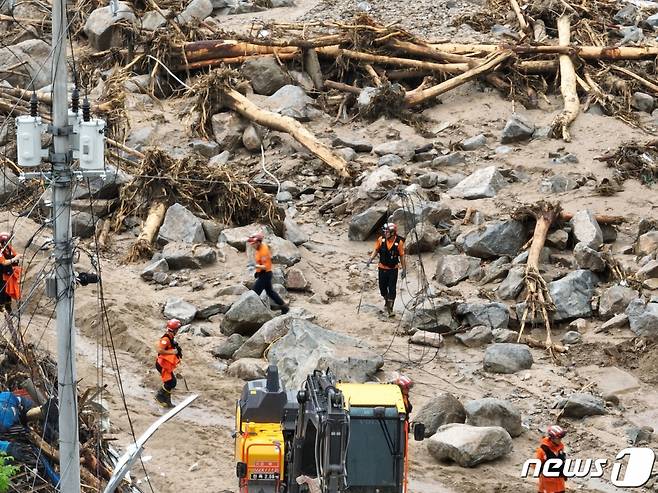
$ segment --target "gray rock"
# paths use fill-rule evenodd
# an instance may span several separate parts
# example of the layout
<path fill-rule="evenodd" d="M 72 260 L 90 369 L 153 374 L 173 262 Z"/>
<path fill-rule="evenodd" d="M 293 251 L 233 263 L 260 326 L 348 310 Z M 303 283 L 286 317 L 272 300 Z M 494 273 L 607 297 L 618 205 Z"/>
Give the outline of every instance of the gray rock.
<path fill-rule="evenodd" d="M 213 6 L 211 0 L 191 0 L 184 10 L 180 14 L 177 18 L 178 23 L 185 25 L 197 23 L 204 20 L 212 14 Z"/>
<path fill-rule="evenodd" d="M 373 146 L 373 151 L 376 155 L 381 156 L 392 154 L 396 155 L 407 161 L 411 160 L 415 153 L 416 145 L 407 140 L 394 140 Z"/>
<path fill-rule="evenodd" d="M 447 166 L 455 166 L 461 164 L 465 162 L 465 157 L 463 153 L 457 152 L 453 152 L 445 155 L 438 156 L 432 160 L 431 166 L 434 168 L 441 168 Z"/>
<path fill-rule="evenodd" d="M 302 270 L 295 268 L 290 268 L 287 273 L 286 278 L 285 286 L 288 290 L 295 291 L 305 291 L 309 290 L 310 286 L 309 282 L 306 278 Z"/>
<path fill-rule="evenodd" d="M 641 444 L 647 445 L 651 442 L 654 429 L 648 426 L 636 427 L 638 426 L 633 426 L 626 429 L 626 435 L 631 446 L 637 446 Z"/>
<path fill-rule="evenodd" d="M 433 252 L 440 243 L 441 234 L 439 232 L 433 225 L 426 223 L 420 223 L 407 234 L 405 245 L 405 252 L 411 255 L 426 252 Z"/>
<path fill-rule="evenodd" d="M 619 32 L 623 37 L 619 44 L 621 46 L 638 43 L 642 41 L 644 37 L 642 29 L 634 26 L 628 26 L 619 28 Z"/>
<path fill-rule="evenodd" d="M 405 204 L 405 207 L 401 207 L 393 211 L 388 220 L 398 225 L 398 229 L 403 235 L 408 236 L 410 230 L 421 223 L 428 223 L 437 227 L 446 222 L 451 218 L 452 213 L 449 207 L 440 203 L 434 202 L 415 202 L 409 206 Z"/>
<path fill-rule="evenodd" d="M 425 437 L 428 438 L 436 433 L 441 426 L 452 423 L 465 423 L 466 415 L 464 407 L 458 399 L 453 395 L 446 392 L 442 392 L 432 398 L 423 405 L 418 411 L 414 413 L 414 421 L 425 425 Z"/>
<path fill-rule="evenodd" d="M 269 236 L 273 234 L 271 229 L 267 226 L 254 223 L 249 225 L 235 228 L 228 228 L 223 230 L 219 237 L 219 243 L 226 243 L 231 246 L 242 252 L 246 251 L 246 241 L 251 235 L 257 232 L 263 232 L 266 238 L 264 242 L 267 242 Z"/>
<path fill-rule="evenodd" d="M 181 324 L 186 325 L 193 321 L 197 312 L 197 307 L 179 298 L 173 297 L 167 299 L 164 309 L 164 316 L 169 319 L 176 319 L 180 320 Z"/>
<path fill-rule="evenodd" d="M 345 161 L 350 162 L 354 161 L 357 157 L 357 152 L 350 148 L 346 147 L 345 148 L 341 148 L 335 149 L 335 153 L 342 157 Z"/>
<path fill-rule="evenodd" d="M 301 87 L 288 84 L 279 89 L 266 100 L 266 106 L 276 113 L 291 117 L 304 122 L 310 121 L 320 114 L 319 110 L 313 107 L 314 102 Z"/>
<path fill-rule="evenodd" d="M 588 317 L 592 316 L 591 300 L 594 293 L 594 289 L 598 282 L 597 276 L 588 270 L 576 270 L 561 279 L 549 283 L 549 291 L 556 307 L 556 311 L 553 314 L 553 320 L 558 321 L 567 320 L 584 317 Z"/>
<path fill-rule="evenodd" d="M 473 467 L 481 463 L 492 461 L 509 454 L 513 448 L 512 439 L 506 430 L 500 427 L 477 427 L 464 424 L 453 423 L 440 427 L 435 435 L 429 438 L 427 445 L 428 450 L 433 457 L 440 461 L 453 461 L 463 467 Z"/>
<path fill-rule="evenodd" d="M 290 77 L 280 66 L 273 56 L 260 56 L 250 58 L 242 65 L 242 74 L 251 81 L 252 87 L 255 93 L 268 96 L 272 95 L 282 87 L 292 82 Z"/>
<path fill-rule="evenodd" d="M 494 329 L 492 331 L 494 338 L 494 343 L 517 343 L 519 333 L 508 329 Z"/>
<path fill-rule="evenodd" d="M 504 187 L 507 183 L 503 176 L 498 170 L 496 166 L 488 166 L 490 167 L 479 169 L 461 181 L 448 192 L 453 197 L 468 199 L 474 199 L 495 197 L 498 191 Z"/>
<path fill-rule="evenodd" d="M 228 296 L 221 296 L 213 299 L 213 303 L 197 311 L 196 318 L 202 320 L 207 320 L 216 315 L 221 314 L 225 314 L 239 298 L 239 295 L 230 295 Z"/>
<path fill-rule="evenodd" d="M 205 237 L 207 241 L 213 244 L 217 243 L 220 235 L 225 226 L 212 220 L 202 220 L 202 225 Z"/>
<path fill-rule="evenodd" d="M 462 317 L 469 326 L 474 327 L 482 325 L 486 326 L 492 329 L 507 328 L 509 321 L 509 313 L 506 305 L 502 303 L 494 303 L 476 300 L 478 301 L 462 303 L 457 306 L 456 312 L 458 316 Z"/>
<path fill-rule="evenodd" d="M 562 339 L 561 339 L 564 344 L 569 345 L 574 345 L 579 343 L 582 342 L 582 336 L 579 332 L 575 331 L 568 331 L 563 335 Z"/>
<path fill-rule="evenodd" d="M 162 272 L 155 272 L 152 276 L 152 280 L 155 284 L 166 286 L 164 285 L 169 285 L 171 281 L 171 277 L 166 273 Z"/>
<path fill-rule="evenodd" d="M 225 335 L 231 335 L 235 333 L 247 336 L 251 336 L 266 322 L 272 319 L 275 315 L 254 291 L 248 291 L 239 298 L 226 313 L 220 325 L 221 332 Z"/>
<path fill-rule="evenodd" d="M 456 339 L 466 346 L 472 348 L 485 346 L 492 342 L 494 337 L 491 328 L 488 326 L 482 325 L 473 327 L 472 329 L 465 333 L 455 335 Z"/>
<path fill-rule="evenodd" d="M 19 181 L 18 177 L 8 169 L 5 168 L 0 171 L 0 202 L 4 203 L 10 198 L 18 191 L 19 187 Z"/>
<path fill-rule="evenodd" d="M 287 334 L 292 324 L 294 317 L 290 314 L 275 317 L 266 322 L 236 350 L 234 356 L 236 359 L 245 358 L 260 358 L 270 344 Z"/>
<path fill-rule="evenodd" d="M 367 153 L 371 152 L 373 147 L 372 144 L 365 140 L 355 136 L 351 135 L 347 135 L 343 134 L 343 135 L 335 137 L 331 144 L 335 147 L 348 147 L 353 149 L 358 152 L 363 152 Z"/>
<path fill-rule="evenodd" d="M 50 45 L 41 39 L 29 39 L 7 47 L 4 43 L 0 49 L 0 69 L 3 69 L 1 80 L 6 82 L 14 86 L 22 86 L 34 79 L 33 87 L 37 88 L 45 86 L 51 83 L 52 79 L 52 56 Z M 26 80 L 25 73 L 29 76 Z"/>
<path fill-rule="evenodd" d="M 512 260 L 512 265 L 515 266 L 523 265 L 527 264 L 529 253 L 528 251 L 524 251 Z M 549 263 L 551 256 L 551 252 L 550 248 L 544 247 L 540 253 L 540 263 L 544 264 L 545 263 Z"/>
<path fill-rule="evenodd" d="M 498 373 L 509 374 L 518 372 L 518 371 L 531 368 L 533 363 L 533 358 L 529 349 L 526 345 L 509 343 L 496 343 L 487 347 L 484 356 L 483 366 L 485 371 L 493 373 Z"/>
<path fill-rule="evenodd" d="M 553 408 L 563 410 L 563 415 L 566 417 L 579 418 L 592 415 L 601 415 L 605 414 L 605 402 L 600 398 L 588 393 L 574 393 L 568 398 L 559 399 L 553 406 Z"/>
<path fill-rule="evenodd" d="M 569 235 L 566 231 L 560 229 L 552 232 L 548 234 L 546 241 L 546 245 L 557 249 L 562 250 L 566 249 L 568 243 Z"/>
<path fill-rule="evenodd" d="M 284 220 L 284 230 L 285 228 L 284 237 L 285 239 L 291 241 L 295 245 L 299 246 L 309 241 L 309 235 L 305 232 L 303 230 L 292 218 L 286 217 Z"/>
<path fill-rule="evenodd" d="M 131 5 L 125 2 L 118 1 L 118 11 L 114 15 L 111 6 L 97 8 L 89 14 L 84 26 L 84 31 L 88 39 L 90 44 L 95 50 L 100 51 L 108 50 L 113 47 L 121 47 L 125 43 L 122 25 L 127 24 L 133 24 L 136 20 Z"/>
<path fill-rule="evenodd" d="M 308 375 L 317 369 L 331 368 L 339 380 L 355 382 L 364 382 L 372 378 L 375 373 L 383 366 L 384 361 L 380 354 L 372 350 L 360 340 L 328 330 L 302 319 L 292 319 L 290 328 L 286 334 L 271 345 L 268 355 L 269 363 L 278 365 L 280 376 L 288 388 L 299 388 Z"/>
<path fill-rule="evenodd" d="M 157 272 L 165 273 L 169 271 L 169 265 L 165 259 L 160 259 L 156 261 L 151 263 L 144 268 L 140 275 L 143 279 L 148 281 L 153 279 L 153 275 Z"/>
<path fill-rule="evenodd" d="M 631 302 L 639 297 L 639 293 L 635 290 L 626 286 L 616 285 L 605 290 L 600 297 L 599 306 L 599 315 L 604 319 L 609 319 L 618 314 L 624 313 Z"/>
<path fill-rule="evenodd" d="M 578 242 L 583 243 L 591 249 L 598 250 L 603 243 L 603 235 L 601 229 L 598 224 L 593 213 L 588 210 L 581 210 L 575 214 L 571 221 L 573 235 L 577 243 Z"/>
<path fill-rule="evenodd" d="M 374 206 L 352 217 L 350 221 L 348 233 L 348 239 L 355 241 L 366 241 L 384 221 L 388 209 L 384 206 Z"/>
<path fill-rule="evenodd" d="M 359 187 L 358 191 L 359 197 L 375 199 L 380 199 L 387 195 L 388 191 L 397 185 L 400 181 L 400 177 L 387 166 L 380 166 L 369 173 Z"/>
<path fill-rule="evenodd" d="M 403 163 L 403 159 L 399 156 L 394 154 L 385 154 L 379 158 L 378 162 L 378 166 L 383 166 L 392 167 L 400 165 Z"/>
<path fill-rule="evenodd" d="M 414 344 L 433 347 L 438 348 L 442 347 L 444 343 L 444 339 L 442 335 L 437 333 L 428 332 L 422 331 L 416 331 L 409 339 L 409 344 Z"/>
<path fill-rule="evenodd" d="M 638 237 L 636 244 L 635 251 L 638 256 L 642 256 L 651 255 L 658 252 L 658 230 L 654 230 L 643 234 Z"/>
<path fill-rule="evenodd" d="M 211 157 L 207 163 L 212 167 L 221 167 L 227 164 L 231 156 L 230 152 L 228 150 L 224 150 L 215 156 Z"/>
<path fill-rule="evenodd" d="M 299 196 L 300 192 L 300 190 L 298 186 L 293 182 L 288 180 L 281 182 L 281 191 L 288 192 L 295 197 Z"/>
<path fill-rule="evenodd" d="M 405 310 L 402 319 L 402 325 L 408 332 L 412 332 L 416 330 L 437 333 L 444 333 L 454 330 L 459 326 L 453 315 L 452 304 L 433 299 L 425 299 L 411 309 Z"/>
<path fill-rule="evenodd" d="M 655 100 L 651 95 L 641 92 L 636 92 L 632 94 L 631 106 L 639 111 L 650 113 L 653 111 L 655 104 Z"/>
<path fill-rule="evenodd" d="M 252 152 L 256 152 L 260 153 L 262 141 L 258 131 L 257 132 L 256 126 L 252 124 L 247 126 L 243 133 L 242 137 L 242 141 L 243 145 L 248 151 Z"/>
<path fill-rule="evenodd" d="M 577 182 L 569 176 L 561 175 L 555 175 L 542 181 L 539 188 L 540 192 L 545 193 L 562 193 L 567 191 L 574 190 L 577 186 Z"/>
<path fill-rule="evenodd" d="M 515 256 L 526 241 L 526 231 L 523 224 L 514 220 L 509 220 L 505 221 L 497 221 L 489 222 L 484 228 L 480 228 L 469 231 L 459 236 L 456 243 L 469 255 L 485 259 L 493 258 L 504 255 Z"/>
<path fill-rule="evenodd" d="M 632 4 L 627 4 L 614 15 L 613 20 L 619 24 L 628 26 L 632 26 L 636 24 L 636 20 L 638 16 L 638 10 L 636 6 Z"/>
<path fill-rule="evenodd" d="M 73 237 L 89 238 L 94 235 L 96 224 L 99 218 L 87 212 L 81 211 L 73 211 L 71 214 L 71 229 Z"/>
<path fill-rule="evenodd" d="M 507 122 L 502 132 L 501 139 L 501 143 L 504 144 L 526 140 L 529 140 L 532 136 L 535 130 L 535 125 L 531 122 L 517 114 L 513 114 L 511 118 Z"/>
<path fill-rule="evenodd" d="M 239 296 L 245 293 L 250 290 L 243 284 L 234 284 L 236 285 L 227 286 L 219 289 L 216 294 L 217 297 L 235 295 Z"/>
<path fill-rule="evenodd" d="M 267 362 L 261 359 L 249 358 L 246 358 L 233 361 L 226 371 L 227 375 L 247 381 L 264 378 L 267 365 Z"/>
<path fill-rule="evenodd" d="M 485 134 L 478 134 L 478 135 L 468 138 L 462 141 L 460 145 L 463 150 L 467 151 L 471 151 L 486 146 L 487 140 Z"/>
<path fill-rule="evenodd" d="M 511 437 L 516 437 L 522 434 L 523 430 L 521 416 L 520 412 L 509 402 L 501 399 L 491 398 L 485 398 L 467 402 L 464 407 L 466 413 L 467 419 L 466 423 L 473 426 L 482 427 L 494 426 L 503 428 L 508 432 Z"/>
<path fill-rule="evenodd" d="M 503 281 L 497 288 L 496 293 L 499 298 L 503 300 L 515 300 L 524 288 L 525 284 L 525 267 L 514 267 L 509 270 L 506 278 Z"/>
<path fill-rule="evenodd" d="M 419 184 L 422 188 L 429 189 L 434 188 L 438 183 L 438 174 L 434 172 L 425 173 L 414 178 L 413 182 Z"/>
<path fill-rule="evenodd" d="M 626 326 L 630 323 L 628 317 L 624 312 L 614 316 L 610 319 L 604 323 L 598 328 L 594 332 L 604 332 L 613 328 L 621 328 Z"/>
<path fill-rule="evenodd" d="M 233 355 L 245 342 L 246 338 L 238 334 L 232 334 L 227 340 L 212 349 L 211 348 L 211 353 L 215 358 L 226 359 L 231 359 Z"/>
<path fill-rule="evenodd" d="M 480 258 L 463 255 L 445 255 L 439 257 L 436 270 L 436 280 L 440 283 L 450 287 L 469 277 L 480 267 Z"/>
<path fill-rule="evenodd" d="M 192 243 L 203 243 L 206 239 L 201 219 L 197 218 L 192 212 L 179 203 L 176 203 L 169 207 L 166 213 L 164 221 L 158 233 L 158 243 L 163 245 L 173 241 L 177 242 Z"/>
<path fill-rule="evenodd" d="M 652 339 L 658 339 L 658 303 L 647 303 L 646 306 L 641 299 L 636 299 L 631 302 L 626 310 L 626 314 L 628 317 L 631 330 L 635 335 Z"/>
<path fill-rule="evenodd" d="M 142 29 L 153 31 L 162 27 L 166 25 L 167 21 L 165 17 L 161 13 L 157 11 L 148 11 L 142 16 L 141 21 L 141 25 Z M 172 12 L 168 9 L 161 10 L 167 15 Z"/>
<path fill-rule="evenodd" d="M 658 260 L 651 260 L 644 265 L 638 270 L 635 277 L 639 280 L 653 279 L 658 278 Z"/>
<path fill-rule="evenodd" d="M 276 264 L 282 264 L 288 266 L 292 266 L 301 260 L 301 254 L 298 248 L 290 241 L 273 235 L 267 237 L 265 240 L 271 249 L 272 257 L 272 262 Z"/>
<path fill-rule="evenodd" d="M 654 30 L 658 28 L 658 13 L 657 13 L 648 17 L 645 21 L 647 24 L 651 26 Z"/>
<path fill-rule="evenodd" d="M 109 163 L 105 163 L 105 179 L 101 177 L 90 179 L 88 183 L 80 184 L 74 194 L 74 199 L 87 199 L 91 196 L 96 199 L 108 200 L 118 198 L 121 187 L 131 181 L 132 177 Z"/>
<path fill-rule="evenodd" d="M 211 124 L 215 141 L 219 144 L 223 151 L 234 151 L 242 146 L 242 136 L 248 124 L 239 114 L 232 112 L 221 112 L 214 114 L 211 118 Z"/>
<path fill-rule="evenodd" d="M 579 159 L 575 154 L 571 153 L 567 153 L 565 154 L 556 156 L 551 158 L 549 162 L 554 165 L 573 164 L 579 164 Z M 548 132 L 550 133 L 552 127 L 547 127 Z M 534 136 L 533 134 L 533 138 L 537 138 L 536 131 Z"/>
<path fill-rule="evenodd" d="M 177 270 L 186 268 L 197 269 L 214 264 L 217 259 L 217 252 L 212 248 L 201 245 L 194 245 L 178 242 L 170 242 L 162 249 L 162 258 L 166 260 L 171 270 Z"/>
<path fill-rule="evenodd" d="M 606 263 L 603 258 L 602 254 L 590 248 L 583 243 L 578 243 L 574 248 L 574 258 L 579 269 L 587 269 L 596 272 L 603 272 L 606 267 Z"/>

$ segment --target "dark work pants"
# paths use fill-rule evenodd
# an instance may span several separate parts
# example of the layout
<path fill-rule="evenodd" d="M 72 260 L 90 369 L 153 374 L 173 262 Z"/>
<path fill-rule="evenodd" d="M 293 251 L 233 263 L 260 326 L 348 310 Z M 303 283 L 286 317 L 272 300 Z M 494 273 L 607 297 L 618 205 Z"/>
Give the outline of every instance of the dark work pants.
<path fill-rule="evenodd" d="M 252 289 L 254 291 L 259 295 L 263 292 L 263 289 L 271 299 L 278 305 L 283 306 L 285 303 L 281 298 L 274 290 L 272 286 L 272 280 L 273 276 L 272 272 L 260 272 Z"/>
<path fill-rule="evenodd" d="M 383 269 L 379 268 L 378 275 L 379 287 L 381 296 L 388 300 L 394 300 L 396 297 L 396 287 L 398 276 L 398 269 Z"/>
<path fill-rule="evenodd" d="M 168 391 L 170 392 L 175 388 L 177 384 L 177 380 L 174 372 L 172 372 L 172 377 L 169 381 L 163 382 L 163 388 Z M 161 375 L 162 373 L 162 368 L 156 361 L 156 369 Z"/>

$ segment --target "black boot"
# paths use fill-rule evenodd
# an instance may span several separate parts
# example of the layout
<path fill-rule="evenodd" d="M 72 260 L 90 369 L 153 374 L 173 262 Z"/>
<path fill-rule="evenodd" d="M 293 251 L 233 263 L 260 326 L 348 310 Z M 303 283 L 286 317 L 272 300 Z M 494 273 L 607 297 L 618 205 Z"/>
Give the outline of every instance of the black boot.
<path fill-rule="evenodd" d="M 394 300 L 387 300 L 386 306 L 389 319 L 395 316 L 393 309 L 394 304 Z"/>
<path fill-rule="evenodd" d="M 280 305 L 280 310 L 282 315 L 284 315 L 288 313 L 289 311 L 289 306 L 286 304 L 282 304 L 284 305 Z"/>
<path fill-rule="evenodd" d="M 162 407 L 169 408 L 173 407 L 171 400 L 171 392 L 166 390 L 164 387 L 161 387 L 155 395 L 155 399 Z"/>

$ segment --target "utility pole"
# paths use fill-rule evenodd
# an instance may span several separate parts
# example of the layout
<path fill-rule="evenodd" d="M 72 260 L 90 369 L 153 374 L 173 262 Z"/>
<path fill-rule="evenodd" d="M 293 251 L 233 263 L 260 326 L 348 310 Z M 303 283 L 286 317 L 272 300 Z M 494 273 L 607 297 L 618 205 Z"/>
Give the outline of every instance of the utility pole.
<path fill-rule="evenodd" d="M 74 317 L 74 277 L 72 259 L 71 217 L 70 211 L 73 177 L 71 166 L 73 158 L 70 146 L 72 131 L 68 118 L 68 104 L 66 52 L 68 36 L 65 0 L 52 0 L 52 40 L 54 72 L 53 76 L 52 119 L 52 128 L 54 152 L 49 155 L 52 166 L 55 271 L 56 293 L 56 318 L 58 349 L 57 361 L 58 375 L 60 482 L 60 493 L 80 493 L 80 464 L 76 377 L 76 363 Z"/>

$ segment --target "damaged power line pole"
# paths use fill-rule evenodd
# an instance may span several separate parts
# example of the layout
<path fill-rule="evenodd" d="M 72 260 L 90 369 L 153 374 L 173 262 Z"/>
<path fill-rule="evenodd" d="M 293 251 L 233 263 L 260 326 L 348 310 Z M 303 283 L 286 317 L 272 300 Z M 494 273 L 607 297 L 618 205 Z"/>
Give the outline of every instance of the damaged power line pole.
<path fill-rule="evenodd" d="M 69 124 L 68 113 L 68 104 L 66 50 L 68 36 L 65 0 L 52 0 L 52 39 L 54 72 L 53 76 L 52 119 L 53 151 L 50 156 L 52 167 L 54 238 L 55 252 L 56 318 L 58 349 L 59 451 L 60 459 L 60 492 L 65 493 L 80 493 L 80 464 L 76 377 L 75 333 L 74 324 L 74 277 L 72 259 L 73 255 L 71 229 L 71 203 L 73 176 L 71 167 L 73 159 L 71 147 L 72 128 Z"/>

